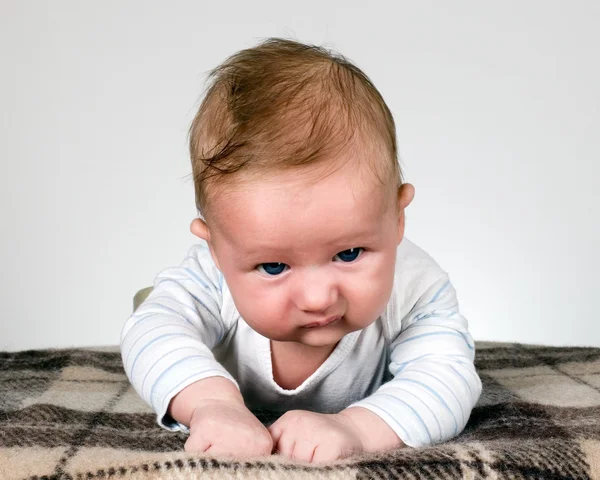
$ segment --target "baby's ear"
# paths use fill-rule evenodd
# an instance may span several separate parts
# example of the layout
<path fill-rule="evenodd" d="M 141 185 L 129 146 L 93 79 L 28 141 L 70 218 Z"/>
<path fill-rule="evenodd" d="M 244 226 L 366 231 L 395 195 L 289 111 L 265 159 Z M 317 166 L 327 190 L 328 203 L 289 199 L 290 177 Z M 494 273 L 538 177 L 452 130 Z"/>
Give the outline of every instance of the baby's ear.
<path fill-rule="evenodd" d="M 208 242 L 210 241 L 210 234 L 207 225 L 205 221 L 199 218 L 195 218 L 190 225 L 190 232 L 196 236 Z"/>
<path fill-rule="evenodd" d="M 404 236 L 405 226 L 405 210 L 412 201 L 415 194 L 415 190 L 412 184 L 404 183 L 398 190 L 398 197 L 397 199 L 398 203 L 397 207 L 398 215 L 398 244 L 401 242 Z"/>
<path fill-rule="evenodd" d="M 192 221 L 190 225 L 190 229 L 191 233 L 207 242 L 210 252 L 217 269 L 221 270 L 220 269 L 219 263 L 214 250 L 209 229 L 205 221 L 199 218 L 197 218 Z"/>
<path fill-rule="evenodd" d="M 415 189 L 413 185 L 408 183 L 404 183 L 399 187 L 398 192 L 398 209 L 403 210 L 408 207 L 414 198 L 415 194 Z"/>

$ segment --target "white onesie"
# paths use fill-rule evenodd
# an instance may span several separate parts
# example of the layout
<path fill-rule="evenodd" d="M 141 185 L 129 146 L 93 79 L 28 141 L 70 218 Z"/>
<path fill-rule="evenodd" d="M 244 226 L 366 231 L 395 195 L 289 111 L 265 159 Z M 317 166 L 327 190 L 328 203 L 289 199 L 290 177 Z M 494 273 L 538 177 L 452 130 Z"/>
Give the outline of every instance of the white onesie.
<path fill-rule="evenodd" d="M 153 291 L 127 321 L 121 334 L 121 349 L 125 372 L 138 393 L 156 412 L 159 425 L 171 430 L 188 429 L 170 418 L 167 411 L 171 398 L 192 383 L 209 376 L 220 376 L 230 379 L 238 386 L 248 407 L 281 412 L 293 409 L 301 409 L 334 414 L 349 406 L 363 406 L 381 417 L 407 445 L 416 447 L 448 440 L 462 431 L 481 392 L 481 383 L 473 365 L 474 347 L 465 318 L 460 315 L 455 291 L 446 274 L 429 255 L 405 238 L 398 247 L 392 295 L 382 315 L 368 327 L 344 336 L 327 360 L 295 390 L 284 390 L 273 380 L 269 340 L 251 329 L 238 312 L 222 275 L 216 267 L 205 242 L 193 246 L 181 266 L 164 270 L 156 278 Z"/>

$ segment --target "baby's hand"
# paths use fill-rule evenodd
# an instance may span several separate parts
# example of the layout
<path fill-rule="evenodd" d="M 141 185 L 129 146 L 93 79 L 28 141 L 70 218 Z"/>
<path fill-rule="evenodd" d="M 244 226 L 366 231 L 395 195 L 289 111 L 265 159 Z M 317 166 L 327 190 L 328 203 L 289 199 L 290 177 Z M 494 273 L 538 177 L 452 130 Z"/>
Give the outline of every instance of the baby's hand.
<path fill-rule="evenodd" d="M 282 455 L 298 460 L 317 463 L 329 462 L 346 457 L 364 450 L 359 433 L 349 418 L 340 414 L 323 414 L 300 410 L 293 410 L 286 413 L 269 427 L 275 448 Z"/>
<path fill-rule="evenodd" d="M 266 427 L 247 409 L 243 403 L 233 402 L 214 401 L 202 404 L 193 411 L 190 423 L 190 436 L 184 446 L 186 452 L 202 452 L 216 456 L 230 456 L 239 458 L 270 455 L 272 451 L 272 438 Z"/>

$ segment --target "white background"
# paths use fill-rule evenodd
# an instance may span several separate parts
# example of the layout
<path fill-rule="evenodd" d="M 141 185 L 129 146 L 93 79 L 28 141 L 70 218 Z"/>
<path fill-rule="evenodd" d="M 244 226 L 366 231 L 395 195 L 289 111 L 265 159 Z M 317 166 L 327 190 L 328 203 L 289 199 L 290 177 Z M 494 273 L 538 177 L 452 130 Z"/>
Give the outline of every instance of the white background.
<path fill-rule="evenodd" d="M 236 51 L 272 35 L 328 46 L 348 56 L 374 80 L 396 118 L 400 152 L 407 180 L 416 186 L 417 196 L 408 211 L 407 235 L 449 271 L 475 339 L 559 345 L 600 345 L 600 317 L 597 309 L 600 263 L 599 135 L 600 117 L 600 4 L 596 1 L 437 1 L 389 2 L 311 1 L 295 2 L 105 1 L 101 2 L 0 0 L 0 350 L 116 344 L 132 305 L 132 296 L 162 269 L 180 263 L 194 239 L 187 228 L 195 213 L 186 140 L 189 126 L 204 87 L 205 73 Z"/>

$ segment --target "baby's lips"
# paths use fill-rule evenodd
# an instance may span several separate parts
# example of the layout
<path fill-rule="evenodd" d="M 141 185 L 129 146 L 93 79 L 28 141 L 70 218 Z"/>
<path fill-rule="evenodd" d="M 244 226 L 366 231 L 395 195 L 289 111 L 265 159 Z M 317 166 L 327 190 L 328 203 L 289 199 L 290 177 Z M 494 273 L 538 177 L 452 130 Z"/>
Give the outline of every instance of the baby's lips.
<path fill-rule="evenodd" d="M 303 328 L 311 328 L 322 327 L 330 324 L 342 318 L 341 316 L 332 316 L 322 320 L 314 322 L 312 322 L 303 326 Z"/>

